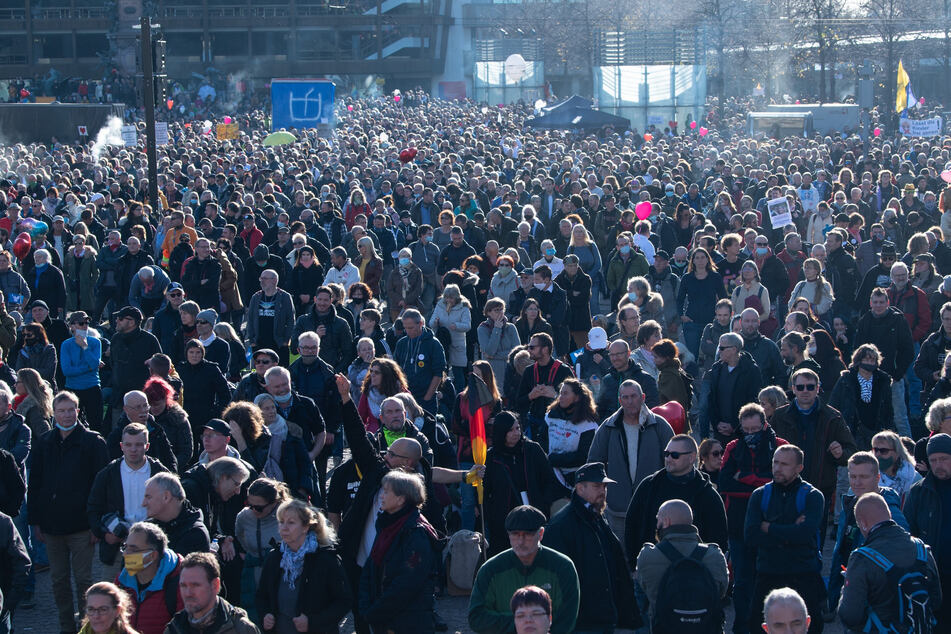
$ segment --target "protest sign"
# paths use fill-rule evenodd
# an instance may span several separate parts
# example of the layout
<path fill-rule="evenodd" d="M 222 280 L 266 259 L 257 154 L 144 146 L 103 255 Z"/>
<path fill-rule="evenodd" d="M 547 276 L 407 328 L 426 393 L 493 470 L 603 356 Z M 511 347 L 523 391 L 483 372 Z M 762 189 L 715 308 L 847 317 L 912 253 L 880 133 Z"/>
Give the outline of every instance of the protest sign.
<path fill-rule="evenodd" d="M 776 199 L 767 201 L 767 207 L 773 229 L 780 229 L 790 224 L 793 224 L 790 206 L 788 201 L 784 196 Z"/>
<path fill-rule="evenodd" d="M 903 136 L 910 137 L 928 137 L 941 135 L 943 127 L 943 122 L 941 116 L 928 119 L 916 119 L 902 118 L 900 121 L 900 129 Z"/>

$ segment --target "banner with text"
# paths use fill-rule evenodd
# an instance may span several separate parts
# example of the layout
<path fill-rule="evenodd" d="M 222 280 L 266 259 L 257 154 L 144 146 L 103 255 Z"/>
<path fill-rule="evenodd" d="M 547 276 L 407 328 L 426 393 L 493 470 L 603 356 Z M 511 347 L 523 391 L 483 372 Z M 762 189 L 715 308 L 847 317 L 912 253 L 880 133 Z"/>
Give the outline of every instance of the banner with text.
<path fill-rule="evenodd" d="M 903 136 L 910 137 L 924 137 L 941 136 L 943 128 L 943 121 L 941 117 L 936 117 L 928 119 L 916 119 L 902 118 L 900 121 L 900 129 Z"/>

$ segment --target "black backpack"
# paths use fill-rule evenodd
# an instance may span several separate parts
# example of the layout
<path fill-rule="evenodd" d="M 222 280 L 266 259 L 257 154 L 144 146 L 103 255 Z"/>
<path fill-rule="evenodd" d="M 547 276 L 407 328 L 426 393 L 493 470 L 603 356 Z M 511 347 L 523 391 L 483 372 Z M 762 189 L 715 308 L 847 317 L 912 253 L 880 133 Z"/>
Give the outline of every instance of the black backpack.
<path fill-rule="evenodd" d="M 858 548 L 855 552 L 866 557 L 884 570 L 888 584 L 897 590 L 887 607 L 887 613 L 879 614 L 870 608 L 867 622 L 864 631 L 886 634 L 894 633 L 905 634 L 931 634 L 936 631 L 936 620 L 934 614 L 934 606 L 930 603 L 928 559 L 926 547 L 921 540 L 911 537 L 916 546 L 916 560 L 910 569 L 899 569 L 885 556 L 873 548 L 866 546 Z"/>
<path fill-rule="evenodd" d="M 662 578 L 658 590 L 652 625 L 652 634 L 705 634 L 722 631 L 723 615 L 719 593 L 712 575 L 703 562 L 709 546 L 699 543 L 689 556 L 685 556 L 669 542 L 661 541 L 656 547 L 671 561 Z"/>

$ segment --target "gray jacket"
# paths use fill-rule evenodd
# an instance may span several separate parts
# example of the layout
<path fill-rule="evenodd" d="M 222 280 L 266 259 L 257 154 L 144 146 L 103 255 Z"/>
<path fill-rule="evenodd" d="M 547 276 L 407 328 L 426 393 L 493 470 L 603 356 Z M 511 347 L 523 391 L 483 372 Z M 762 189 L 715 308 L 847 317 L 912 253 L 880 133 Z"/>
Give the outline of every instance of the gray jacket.
<path fill-rule="evenodd" d="M 637 461 L 634 480 L 631 478 L 626 434 L 623 428 L 623 410 L 619 409 L 604 421 L 597 430 L 588 454 L 588 462 L 602 462 L 606 465 L 608 477 L 617 482 L 608 485 L 607 494 L 608 509 L 613 512 L 622 514 L 626 513 L 635 489 L 640 481 L 664 467 L 663 451 L 674 434 L 672 427 L 661 417 L 647 410 L 645 405 L 646 418 L 640 431 L 637 452 Z"/>
<path fill-rule="evenodd" d="M 279 288 L 276 291 L 274 314 L 274 341 L 280 345 L 288 345 L 294 333 L 295 317 L 295 312 L 290 294 Z M 259 309 L 264 293 L 259 290 L 252 297 L 249 303 L 247 313 L 247 323 L 246 340 L 253 345 L 257 345 L 260 334 L 259 329 Z"/>

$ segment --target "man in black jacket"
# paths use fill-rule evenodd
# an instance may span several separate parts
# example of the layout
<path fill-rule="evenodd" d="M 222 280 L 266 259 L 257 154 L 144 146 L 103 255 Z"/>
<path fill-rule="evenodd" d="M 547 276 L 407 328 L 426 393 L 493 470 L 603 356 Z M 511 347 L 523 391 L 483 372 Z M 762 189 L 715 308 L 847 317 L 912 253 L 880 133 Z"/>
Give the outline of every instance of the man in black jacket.
<path fill-rule="evenodd" d="M 854 258 L 843 247 L 843 242 L 848 239 L 848 233 L 843 229 L 832 229 L 826 236 L 825 246 L 827 251 L 826 268 L 826 274 L 832 287 L 835 298 L 832 309 L 835 315 L 841 316 L 848 322 L 854 313 L 853 302 L 860 280 L 858 269 Z"/>
<path fill-rule="evenodd" d="M 579 468 L 575 474 L 575 484 L 570 503 L 552 517 L 545 529 L 542 543 L 569 557 L 575 565 L 580 585 L 583 589 L 576 625 L 577 631 L 611 631 L 615 628 L 638 628 L 643 623 L 635 600 L 634 587 L 620 543 L 603 516 L 606 505 L 607 484 L 615 482 L 606 476 L 605 465 L 594 461 Z"/>
<path fill-rule="evenodd" d="M 181 317 L 178 309 L 184 300 L 184 291 L 182 285 L 173 281 L 166 290 L 166 303 L 155 314 L 153 318 L 152 333 L 158 340 L 163 352 L 171 358 L 174 365 L 184 361 L 184 338 Z"/>
<path fill-rule="evenodd" d="M 112 368 L 112 393 L 113 421 L 119 416 L 118 407 L 122 404 L 124 395 L 129 391 L 141 389 L 150 375 L 146 363 L 154 354 L 162 352 L 158 341 L 153 334 L 141 329 L 142 313 L 136 307 L 126 306 L 116 313 L 116 332 L 111 341 L 109 356 Z"/>
<path fill-rule="evenodd" d="M 197 302 L 202 309 L 219 307 L 220 298 L 219 285 L 221 277 L 221 263 L 212 255 L 211 242 L 204 238 L 200 238 L 195 245 L 196 255 L 185 262 L 181 282 L 187 294 L 191 300 Z"/>
<path fill-rule="evenodd" d="M 889 305 L 888 295 L 884 288 L 878 287 L 872 291 L 869 301 L 870 310 L 860 317 L 853 340 L 853 348 L 868 343 L 875 344 L 881 353 L 880 369 L 891 376 L 892 403 L 895 427 L 901 433 L 908 430 L 908 413 L 905 401 L 905 375 L 914 360 L 914 346 L 910 327 L 903 313 L 897 308 Z"/>
<path fill-rule="evenodd" d="M 597 404 L 599 416 L 603 419 L 608 417 L 619 408 L 619 391 L 621 384 L 628 380 L 636 381 L 641 388 L 645 400 L 645 404 L 648 408 L 660 405 L 659 396 L 656 381 L 642 369 L 640 365 L 630 357 L 631 350 L 627 341 L 621 339 L 611 342 L 608 348 L 608 357 L 611 364 L 611 368 L 608 373 L 601 377 L 601 389 Z"/>
<path fill-rule="evenodd" d="M 904 504 L 903 511 L 908 522 L 910 533 L 930 546 L 934 554 L 942 584 L 942 594 L 951 598 L 951 545 L 944 537 L 944 533 L 951 524 L 951 506 L 945 502 L 951 487 L 951 436 L 943 433 L 931 435 L 927 443 L 928 464 L 930 468 L 925 477 L 913 485 L 908 493 Z M 938 619 L 938 631 L 947 631 L 951 624 L 951 600 L 945 600 L 936 615 Z"/>
<path fill-rule="evenodd" d="M 697 469 L 697 443 L 690 435 L 680 434 L 671 438 L 664 452 L 665 468 L 644 479 L 635 490 L 628 508 L 625 523 L 625 540 L 627 556 L 631 569 L 635 568 L 637 556 L 644 543 L 656 543 L 656 517 L 658 509 L 665 501 L 679 499 L 689 504 L 694 513 L 694 521 L 703 543 L 715 543 L 725 552 L 727 548 L 728 538 L 726 515 L 722 500 L 713 485 L 706 476 Z"/>
<path fill-rule="evenodd" d="M 804 456 L 802 450 L 794 445 L 787 444 L 778 447 L 774 453 L 772 467 L 773 480 L 754 491 L 749 500 L 744 529 L 745 542 L 756 551 L 756 577 L 750 611 L 750 623 L 756 623 L 762 614 L 763 602 L 771 590 L 787 586 L 795 590 L 805 599 L 810 613 L 817 616 L 822 614 L 822 603 L 825 591 L 821 573 L 821 537 L 820 526 L 825 506 L 822 493 L 801 478 Z M 809 630 L 810 634 L 823 631 L 823 618 L 813 618 Z"/>
<path fill-rule="evenodd" d="M 107 463 L 106 445 L 101 436 L 78 423 L 78 398 L 70 392 L 60 392 L 53 400 L 54 428 L 43 435 L 34 445 L 29 464 L 28 520 L 38 540 L 47 545 L 54 596 L 58 611 L 60 631 L 75 632 L 73 593 L 69 571 L 75 579 L 77 596 L 82 597 L 92 582 L 91 564 L 96 538 L 90 529 L 85 507 L 96 475 Z M 80 613 L 84 607 L 80 598 Z"/>
<path fill-rule="evenodd" d="M 352 329 L 348 320 L 340 316 L 332 301 L 333 293 L 329 287 L 322 286 L 316 291 L 311 309 L 303 313 L 295 322 L 294 333 L 291 343 L 292 352 L 298 353 L 297 342 L 299 336 L 305 332 L 314 330 L 320 338 L 320 357 L 337 372 L 345 372 L 354 357 Z"/>
<path fill-rule="evenodd" d="M 123 399 L 123 412 L 114 428 L 106 438 L 107 450 L 110 460 L 120 458 L 123 454 L 121 444 L 127 426 L 132 423 L 138 423 L 145 426 L 148 434 L 146 453 L 149 457 L 156 459 L 168 470 L 175 473 L 179 465 L 170 441 L 163 428 L 156 423 L 155 419 L 150 413 L 148 400 L 145 393 L 138 390 L 127 392 Z"/>
<path fill-rule="evenodd" d="M 126 491 L 141 491 L 144 496 L 145 482 L 156 473 L 169 471 L 160 461 L 147 455 L 150 436 L 145 424 L 131 422 L 122 430 L 120 446 L 123 456 L 113 460 L 97 474 L 88 498 L 87 513 L 90 529 L 100 541 L 100 560 L 109 567 L 113 565 L 124 537 L 132 524 L 146 519 L 147 515 L 141 499 L 126 499 Z"/>
<path fill-rule="evenodd" d="M 752 357 L 743 350 L 744 343 L 743 338 L 735 333 L 730 332 L 721 335 L 718 346 L 719 358 L 708 372 L 704 380 L 710 382 L 710 389 L 705 407 L 701 415 L 706 417 L 714 431 L 714 437 L 724 446 L 736 437 L 739 425 L 738 414 L 744 404 L 757 401 L 759 391 L 764 385 L 761 372 Z"/>
<path fill-rule="evenodd" d="M 178 477 L 169 473 L 158 473 L 149 478 L 146 484 L 143 502 L 148 518 L 162 529 L 169 538 L 169 549 L 183 556 L 193 552 L 209 552 L 211 543 L 208 530 L 204 523 L 202 512 L 193 507 L 186 498 L 184 489 Z"/>
<path fill-rule="evenodd" d="M 265 375 L 265 383 L 266 391 L 274 398 L 278 412 L 286 421 L 296 423 L 303 431 L 302 440 L 307 448 L 310 459 L 315 459 L 322 451 L 326 443 L 326 429 L 324 417 L 312 399 L 299 393 L 292 389 L 291 376 L 289 371 L 285 368 L 277 366 L 269 369 Z"/>

